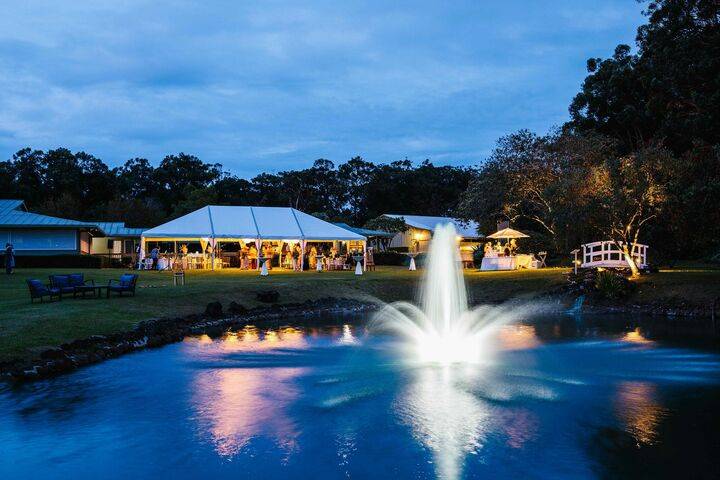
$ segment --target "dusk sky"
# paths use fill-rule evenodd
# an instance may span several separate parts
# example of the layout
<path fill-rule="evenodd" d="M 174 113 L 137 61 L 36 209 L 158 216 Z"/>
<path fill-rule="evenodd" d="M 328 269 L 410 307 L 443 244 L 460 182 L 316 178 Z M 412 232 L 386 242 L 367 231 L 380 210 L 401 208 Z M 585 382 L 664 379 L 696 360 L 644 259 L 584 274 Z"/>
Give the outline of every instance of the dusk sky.
<path fill-rule="evenodd" d="M 334 1 L 296 2 L 209 2 L 29 0 L 5 3 L 0 18 L 0 157 L 5 159 L 24 146 L 43 149 L 61 147 L 90 152 L 114 167 L 137 155 L 157 164 L 165 154 L 184 152 L 224 165 L 225 169 L 240 176 L 309 166 L 318 157 L 340 163 L 358 154 L 372 162 L 428 158 L 436 164 L 473 165 L 485 159 L 498 137 L 524 127 L 542 133 L 568 119 L 567 106 L 585 78 L 587 57 L 609 57 L 618 43 L 634 44 L 635 30 L 643 22 L 642 5 L 633 0 L 503 1 L 406 2 Z"/>

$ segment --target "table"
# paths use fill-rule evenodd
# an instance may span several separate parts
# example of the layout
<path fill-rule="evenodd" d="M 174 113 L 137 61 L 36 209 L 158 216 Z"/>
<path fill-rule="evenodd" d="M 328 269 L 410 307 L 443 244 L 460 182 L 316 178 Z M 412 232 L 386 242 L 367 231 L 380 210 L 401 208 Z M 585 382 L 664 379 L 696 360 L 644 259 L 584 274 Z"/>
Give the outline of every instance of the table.
<path fill-rule="evenodd" d="M 483 258 L 481 265 L 481 270 L 486 270 L 490 271 L 495 270 L 535 269 L 533 268 L 538 268 L 533 255 L 525 254 L 518 254 L 512 256 L 490 257 L 487 256 Z"/>
<path fill-rule="evenodd" d="M 533 262 L 534 258 L 532 255 L 524 254 L 519 254 L 515 256 L 516 258 L 516 264 L 517 268 L 524 268 L 528 269 L 533 268 Z"/>
<path fill-rule="evenodd" d="M 482 259 L 481 270 L 493 271 L 494 270 L 513 270 L 517 269 L 517 259 L 515 256 L 501 257 L 487 257 L 487 256 Z"/>
<path fill-rule="evenodd" d="M 85 285 L 81 286 L 75 286 L 75 293 L 82 293 L 82 297 L 85 298 L 85 292 L 93 292 L 93 298 L 97 298 L 101 296 L 104 289 L 106 291 L 108 287 L 107 285 Z"/>

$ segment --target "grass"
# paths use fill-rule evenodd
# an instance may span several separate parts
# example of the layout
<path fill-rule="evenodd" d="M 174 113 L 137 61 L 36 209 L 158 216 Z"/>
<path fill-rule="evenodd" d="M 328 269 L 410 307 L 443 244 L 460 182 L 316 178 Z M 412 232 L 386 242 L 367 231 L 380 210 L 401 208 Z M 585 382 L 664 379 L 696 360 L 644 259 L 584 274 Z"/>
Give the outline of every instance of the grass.
<path fill-rule="evenodd" d="M 136 297 L 87 299 L 66 298 L 61 302 L 30 305 L 25 278 L 46 279 L 50 273 L 68 273 L 82 271 L 90 279 L 101 285 L 121 274 L 121 270 L 78 270 L 20 269 L 12 276 L 0 275 L 0 360 L 32 356 L 47 347 L 96 334 L 107 334 L 129 329 L 140 321 L 152 318 L 179 316 L 202 312 L 208 302 L 218 300 L 226 307 L 231 300 L 250 308 L 259 305 L 255 297 L 257 291 L 271 289 L 279 291 L 281 303 L 299 302 L 327 297 L 366 298 L 373 297 L 384 301 L 413 300 L 422 272 L 411 272 L 403 267 L 378 267 L 376 271 L 358 277 L 351 272 L 296 272 L 274 271 L 267 277 L 261 277 L 254 271 L 227 270 L 214 272 L 187 271 L 185 287 L 173 287 L 171 273 L 141 271 Z M 465 275 L 471 301 L 475 303 L 493 303 L 516 297 L 538 295 L 564 283 L 564 273 L 568 270 L 552 268 L 532 271 L 490 272 L 466 271 Z M 720 294 L 720 270 L 690 268 L 664 271 L 642 278 L 640 287 L 630 300 L 639 303 L 679 297 L 693 304 L 707 304 Z"/>

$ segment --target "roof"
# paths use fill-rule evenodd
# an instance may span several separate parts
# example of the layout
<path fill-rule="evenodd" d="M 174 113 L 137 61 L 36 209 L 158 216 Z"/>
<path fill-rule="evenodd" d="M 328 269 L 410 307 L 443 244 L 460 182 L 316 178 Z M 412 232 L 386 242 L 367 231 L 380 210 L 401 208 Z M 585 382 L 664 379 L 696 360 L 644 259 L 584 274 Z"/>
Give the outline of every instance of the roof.
<path fill-rule="evenodd" d="M 131 228 L 125 226 L 124 222 L 96 222 L 96 225 L 104 232 L 107 237 L 140 237 L 145 229 L 143 228 Z"/>
<path fill-rule="evenodd" d="M 384 216 L 395 218 L 403 218 L 406 224 L 412 227 L 420 229 L 434 231 L 437 226 L 449 223 L 454 225 L 457 233 L 462 237 L 471 238 L 479 238 L 484 236 L 479 233 L 479 227 L 477 223 L 473 221 L 463 221 L 450 217 L 428 216 L 409 215 L 389 214 L 384 214 Z"/>
<path fill-rule="evenodd" d="M 223 206 L 210 205 L 143 232 L 143 236 L 161 238 L 173 237 L 184 238 L 245 238 L 305 240 L 365 240 L 364 236 L 289 207 Z"/>
<path fill-rule="evenodd" d="M 494 233 L 488 236 L 488 238 L 496 239 L 517 238 L 528 238 L 529 236 L 519 231 L 509 228 L 505 228 Z"/>
<path fill-rule="evenodd" d="M 24 200 L 10 199 L 0 199 L 0 215 L 8 211 L 13 210 L 26 210 L 24 204 Z"/>
<path fill-rule="evenodd" d="M 351 231 L 366 237 L 384 237 L 391 238 L 395 236 L 395 233 L 378 230 L 367 229 L 358 227 L 352 227 L 345 223 L 339 222 L 333 222 L 333 224 L 340 227 Z"/>
<path fill-rule="evenodd" d="M 24 202 L 21 200 L 0 200 L 0 228 L 16 227 L 31 228 L 58 228 L 67 227 L 97 229 L 97 224 L 32 213 L 25 210 Z"/>

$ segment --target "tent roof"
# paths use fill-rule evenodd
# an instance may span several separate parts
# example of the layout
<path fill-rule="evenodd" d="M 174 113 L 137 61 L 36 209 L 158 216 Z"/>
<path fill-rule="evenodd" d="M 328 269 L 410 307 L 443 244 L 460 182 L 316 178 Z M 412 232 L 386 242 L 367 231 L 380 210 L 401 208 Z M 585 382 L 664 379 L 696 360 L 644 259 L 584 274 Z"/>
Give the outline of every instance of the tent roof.
<path fill-rule="evenodd" d="M 529 236 L 519 231 L 510 228 L 506 228 L 493 233 L 486 238 L 499 239 L 504 239 L 509 238 L 507 239 L 518 238 L 529 238 Z"/>
<path fill-rule="evenodd" d="M 428 216 L 389 214 L 384 214 L 384 216 L 392 218 L 403 218 L 406 224 L 412 227 L 427 230 L 434 231 L 437 226 L 450 223 L 454 225 L 458 236 L 469 238 L 479 238 L 484 236 L 478 232 L 479 227 L 477 223 L 473 221 L 464 222 L 454 218 L 448 217 Z"/>
<path fill-rule="evenodd" d="M 244 238 L 310 240 L 366 240 L 363 236 L 289 207 L 223 206 L 210 205 L 143 232 L 144 237 L 167 238 L 171 237 L 186 238 Z"/>
<path fill-rule="evenodd" d="M 395 236 L 395 233 L 378 230 L 367 229 L 359 227 L 353 227 L 345 223 L 339 222 L 333 222 L 333 224 L 340 227 L 351 231 L 366 237 L 378 237 L 391 238 Z"/>

